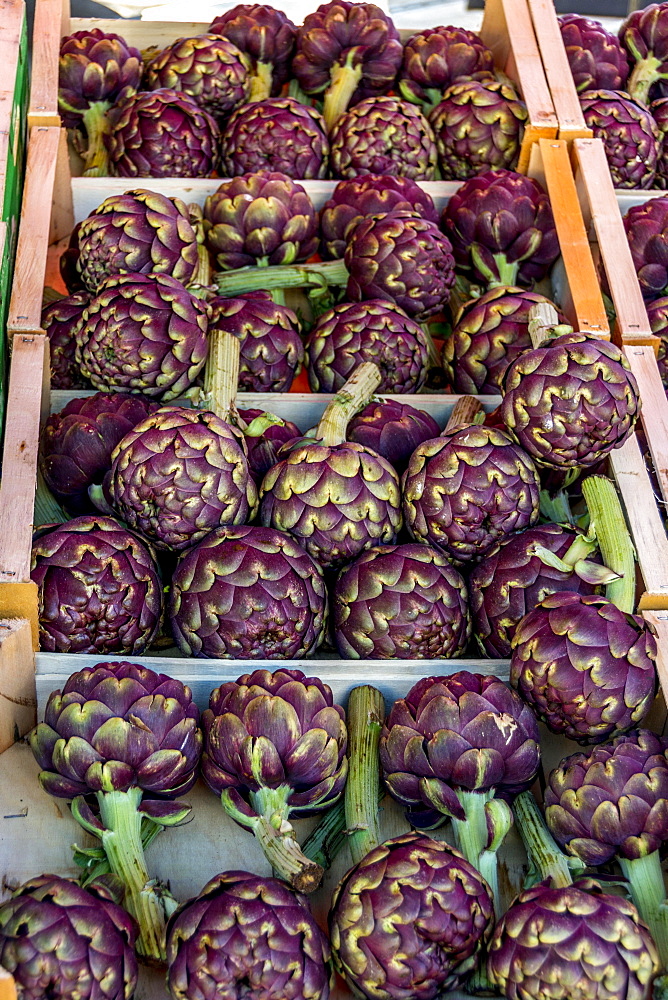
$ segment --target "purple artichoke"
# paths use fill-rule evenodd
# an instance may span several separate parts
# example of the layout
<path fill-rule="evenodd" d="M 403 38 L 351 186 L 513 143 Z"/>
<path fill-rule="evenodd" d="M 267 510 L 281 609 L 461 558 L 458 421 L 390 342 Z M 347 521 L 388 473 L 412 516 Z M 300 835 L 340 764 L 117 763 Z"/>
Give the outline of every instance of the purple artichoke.
<path fill-rule="evenodd" d="M 653 117 L 645 105 L 631 99 L 625 94 L 608 90 L 592 90 L 580 94 L 580 101 L 585 121 L 595 138 L 602 138 L 614 186 L 618 188 L 635 188 L 646 189 L 653 186 L 661 146 L 659 130 Z"/>
<path fill-rule="evenodd" d="M 453 84 L 444 94 L 442 99 L 429 114 L 429 122 L 434 132 L 441 176 L 444 179 L 462 180 L 495 168 L 515 169 L 518 163 L 525 122 L 529 119 L 526 106 L 511 85 L 490 78 L 481 81 L 467 80 Z"/>
<path fill-rule="evenodd" d="M 382 379 L 377 391 L 393 393 L 416 393 L 425 382 L 428 362 L 428 344 L 422 327 L 401 309 L 379 298 L 356 303 L 343 303 L 321 315 L 313 326 L 306 342 L 309 384 L 312 392 L 338 392 L 361 362 L 372 361 L 379 367 Z"/>
<path fill-rule="evenodd" d="M 437 152 L 433 130 L 428 121 L 414 105 L 396 98 L 384 96 L 361 101 L 340 117 L 330 132 L 330 166 L 333 177 L 348 179 L 368 174 L 399 175 L 418 181 L 433 181 L 437 165 Z"/>
<path fill-rule="evenodd" d="M 289 535 L 271 528 L 243 525 L 235 527 L 229 525 L 213 531 L 183 556 L 172 578 L 170 614 L 173 633 L 180 650 L 187 656 L 242 659 L 296 659 L 312 654 L 322 642 L 325 630 L 327 598 L 321 571 L 315 562 Z"/>
<path fill-rule="evenodd" d="M 498 394 L 502 391 L 503 377 L 508 366 L 517 357 L 533 347 L 528 330 L 529 315 L 532 307 L 538 303 L 552 303 L 542 295 L 515 287 L 497 286 L 466 304 L 444 346 L 444 364 L 455 392 L 463 394 Z"/>
<path fill-rule="evenodd" d="M 289 78 L 296 33 L 296 26 L 283 12 L 268 5 L 255 3 L 251 4 L 240 4 L 216 17 L 209 27 L 209 33 L 221 35 L 229 39 L 249 58 L 252 66 L 250 100 L 255 101 L 279 94 L 283 85 Z"/>
<path fill-rule="evenodd" d="M 439 26 L 418 32 L 409 39 L 404 47 L 403 60 L 399 82 L 399 91 L 404 99 L 420 105 L 426 114 L 441 101 L 444 93 L 455 81 L 491 79 L 494 73 L 494 57 L 492 52 L 475 33 L 462 28 L 450 26 Z"/>
<path fill-rule="evenodd" d="M 350 105 L 357 105 L 363 98 L 376 97 L 391 89 L 401 62 L 403 50 L 398 32 L 390 18 L 375 4 L 345 0 L 331 0 L 307 15 L 302 26 L 297 29 L 296 52 L 292 64 L 292 71 L 303 91 L 309 95 L 324 94 L 324 117 L 329 131 Z"/>
<path fill-rule="evenodd" d="M 119 389 L 167 400 L 176 398 L 192 385 L 205 364 L 207 352 L 208 309 L 204 302 L 190 293 L 179 281 L 165 274 L 140 274 L 124 273 L 107 279 L 85 309 L 76 329 L 76 359 L 82 371 L 95 387 L 109 392 Z"/>
<path fill-rule="evenodd" d="M 173 1000 L 197 1000 L 214 995 L 252 1000 L 327 1000 L 329 993 L 329 943 L 312 916 L 305 897 L 292 891 L 283 880 L 239 871 L 228 871 L 216 876 L 206 884 L 197 897 L 180 906 L 169 922 L 167 935 L 168 986 Z"/>
<path fill-rule="evenodd" d="M 246 174 L 222 183 L 216 192 L 205 200 L 204 214 L 207 245 L 221 269 L 226 270 L 260 264 L 287 264 L 308 259 L 317 249 L 317 217 L 310 199 L 304 188 L 284 174 L 276 172 Z"/>
<path fill-rule="evenodd" d="M 617 37 L 605 29 L 601 23 L 596 20 L 577 14 L 565 14 L 558 18 L 562 38 L 577 91 L 581 92 L 594 90 L 625 91 L 629 71 L 628 58 Z"/>
<path fill-rule="evenodd" d="M 93 294 L 108 277 L 125 272 L 167 274 L 187 285 L 194 278 L 198 265 L 197 237 L 190 220 L 187 207 L 180 199 L 141 189 L 107 197 L 77 228 L 78 253 L 76 267 L 86 288 Z"/>
<path fill-rule="evenodd" d="M 124 436 L 159 406 L 142 396 L 119 393 L 97 393 L 92 396 L 73 399 L 60 412 L 53 414 L 48 418 L 40 437 L 40 465 L 46 484 L 59 502 L 74 515 L 94 510 L 87 491 L 92 484 L 101 484 L 111 465 L 111 456 L 114 449 Z"/>
<path fill-rule="evenodd" d="M 162 583 L 150 548 L 135 535 L 113 518 L 99 515 L 84 515 L 49 530 L 34 540 L 32 551 L 31 578 L 38 586 L 40 647 L 47 652 L 139 655 L 148 648 L 158 632 L 162 613 Z"/>
<path fill-rule="evenodd" d="M 348 298 L 355 301 L 382 299 L 395 304 L 414 320 L 422 321 L 442 311 L 448 302 L 455 277 L 451 243 L 435 224 L 411 212 L 396 211 L 383 215 L 373 216 L 360 222 L 353 231 L 347 246 L 344 259 L 349 275 L 346 293 Z"/>
<path fill-rule="evenodd" d="M 239 415 L 248 426 L 244 430 L 244 438 L 248 453 L 248 464 L 254 479 L 259 483 L 272 466 L 278 462 L 277 453 L 281 445 L 301 436 L 302 432 L 293 422 L 276 418 L 276 422 L 269 422 L 264 418 L 273 416 L 260 409 L 239 409 Z"/>
<path fill-rule="evenodd" d="M 479 559 L 492 545 L 511 532 L 534 525 L 539 515 L 540 480 L 532 459 L 501 430 L 489 427 L 470 425 L 424 442 L 412 454 L 403 478 L 403 509 L 407 528 L 416 541 L 430 543 L 443 550 L 457 566 Z"/>
<path fill-rule="evenodd" d="M 335 187 L 331 197 L 322 208 L 320 214 L 321 252 L 325 259 L 339 259 L 343 257 L 353 227 L 365 217 L 400 210 L 411 211 L 438 225 L 439 217 L 431 196 L 412 179 L 402 176 L 361 174 L 353 178 L 341 181 Z"/>
<path fill-rule="evenodd" d="M 137 983 L 138 969 L 135 953 L 135 929 L 133 922 L 101 883 L 95 883 L 84 889 L 73 880 L 53 875 L 40 875 L 19 886 L 0 906 L 0 967 L 12 974 L 20 1000 L 40 1000 L 47 996 L 52 1000 L 131 1000 Z"/>
<path fill-rule="evenodd" d="M 664 3 L 653 3 L 642 9 L 633 11 L 622 24 L 619 30 L 620 41 L 628 53 L 631 72 L 628 81 L 627 89 L 632 99 L 639 101 L 646 105 L 652 100 L 666 95 L 666 85 L 664 81 L 668 78 L 668 10 Z"/>
<path fill-rule="evenodd" d="M 548 196 L 538 182 L 531 178 L 505 170 L 492 170 L 467 180 L 450 199 L 443 213 L 442 224 L 445 232 L 451 241 L 456 262 L 463 269 L 485 284 L 516 285 L 528 286 L 544 277 L 559 254 L 558 240 Z"/>
<path fill-rule="evenodd" d="M 318 111 L 288 96 L 267 99 L 239 107 L 226 123 L 221 140 L 221 160 L 224 173 L 230 177 L 263 170 L 280 172 L 294 179 L 321 179 L 327 176 L 329 147 L 324 120 Z"/>
<path fill-rule="evenodd" d="M 352 419 L 348 426 L 348 439 L 376 452 L 386 459 L 399 473 L 403 472 L 411 455 L 417 446 L 423 442 L 440 434 L 439 424 L 425 411 L 416 409 L 408 404 L 394 400 L 387 399 L 371 403 Z"/>
<path fill-rule="evenodd" d="M 78 222 L 74 227 L 71 233 L 67 246 L 62 253 L 59 260 L 59 268 L 60 276 L 67 290 L 68 294 L 72 294 L 87 290 L 82 280 L 77 268 L 77 264 L 79 256 L 78 236 L 82 223 Z"/>
<path fill-rule="evenodd" d="M 372 547 L 341 571 L 334 586 L 332 615 L 337 646 L 342 657 L 358 659 L 447 659 L 463 655 L 470 635 L 466 588 L 463 578 L 440 551 L 427 545 L 411 544 Z"/>
<path fill-rule="evenodd" d="M 623 219 L 626 234 L 643 296 L 648 302 L 668 294 L 668 195 L 657 198 L 652 198 L 629 209 Z"/>
<path fill-rule="evenodd" d="M 209 177 L 216 168 L 219 156 L 219 128 L 214 118 L 186 93 L 166 88 L 158 90 L 142 92 L 119 103 L 110 114 L 111 131 L 107 139 L 111 174 L 122 177 Z"/>
<path fill-rule="evenodd" d="M 50 351 L 51 381 L 51 389 L 84 389 L 90 387 L 90 383 L 81 373 L 75 359 L 76 341 L 74 334 L 78 323 L 91 297 L 85 292 L 78 292 L 47 305 L 42 311 L 41 324 L 48 334 Z"/>
<path fill-rule="evenodd" d="M 493 928 L 493 904 L 488 885 L 472 865 L 448 845 L 418 833 L 410 832 L 378 846 L 346 874 L 335 891 L 329 918 L 330 934 L 335 965 L 354 994 L 374 1000 L 430 1000 L 460 986 L 476 967 Z"/>
<path fill-rule="evenodd" d="M 258 494 L 251 477 L 242 441 L 229 425 L 214 414 L 174 406 L 161 408 L 141 422 L 123 438 L 114 453 L 111 471 L 106 487 L 111 506 L 130 526 L 152 541 L 157 548 L 179 552 L 197 543 L 214 528 L 224 524 L 240 524 L 253 516 Z"/>
<path fill-rule="evenodd" d="M 658 351 L 657 366 L 668 396 L 668 295 L 645 304 L 646 305 L 650 328 L 654 334 L 660 338 Z"/>
<path fill-rule="evenodd" d="M 213 33 L 191 37 L 179 38 L 154 56 L 147 64 L 145 70 L 145 90 L 167 89 L 188 95 L 205 111 L 215 118 L 225 118 L 248 99 L 250 91 L 250 60 L 229 40 Z"/>
<path fill-rule="evenodd" d="M 656 690 L 655 661 L 658 649 L 652 629 L 640 616 L 623 613 L 607 598 L 564 591 L 548 595 L 518 623 L 512 642 L 511 682 L 552 732 L 562 734 L 581 743 L 597 743 L 628 731 L 641 722 L 651 706 Z"/>
<path fill-rule="evenodd" d="M 304 349 L 299 330 L 299 321 L 295 313 L 285 306 L 274 303 L 269 293 L 260 291 L 233 298 L 217 298 L 210 300 L 211 316 L 208 332 L 223 329 L 231 332 L 241 340 L 238 388 L 241 392 L 287 392 L 304 361 Z"/>
<path fill-rule="evenodd" d="M 649 110 L 659 131 L 659 146 L 654 187 L 664 189 L 668 187 L 668 144 L 665 139 L 668 132 L 668 97 L 663 97 L 651 103 Z"/>

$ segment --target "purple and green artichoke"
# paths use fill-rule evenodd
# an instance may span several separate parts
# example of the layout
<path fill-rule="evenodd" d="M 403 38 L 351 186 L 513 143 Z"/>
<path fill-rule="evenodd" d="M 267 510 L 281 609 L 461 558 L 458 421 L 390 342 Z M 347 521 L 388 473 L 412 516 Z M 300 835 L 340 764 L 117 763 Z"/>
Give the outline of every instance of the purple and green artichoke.
<path fill-rule="evenodd" d="M 241 342 L 238 387 L 241 392 L 287 392 L 304 361 L 304 348 L 300 333 L 299 319 L 289 307 L 275 303 L 268 292 L 258 291 L 234 298 L 218 297 L 208 301 L 212 312 L 209 322 L 209 332 L 222 329 L 232 332 Z"/>
<path fill-rule="evenodd" d="M 623 221 L 636 272 L 643 296 L 647 302 L 668 295 L 668 196 L 662 196 L 631 207 L 623 217 Z"/>
<path fill-rule="evenodd" d="M 664 189 L 668 188 L 668 145 L 666 138 L 668 131 L 668 97 L 662 97 L 651 103 L 649 110 L 658 129 L 659 135 L 659 146 L 654 187 Z"/>
<path fill-rule="evenodd" d="M 209 177 L 218 165 L 220 133 L 216 120 L 186 93 L 167 88 L 157 90 L 140 92 L 118 103 L 110 114 L 111 128 L 107 141 L 111 174 L 120 177 Z"/>
<path fill-rule="evenodd" d="M 0 906 L 0 967 L 13 975 L 18 997 L 22 1000 L 40 1000 L 45 997 L 57 1000 L 131 1000 L 137 983 L 138 969 L 134 948 L 136 932 L 133 922 L 102 884 L 96 883 L 85 889 L 72 880 L 54 875 L 40 875 L 22 884 Z"/>
<path fill-rule="evenodd" d="M 501 415 L 508 430 L 525 450 L 541 465 L 561 470 L 594 466 L 615 449 L 621 447 L 633 432 L 641 408 L 637 383 L 623 351 L 614 344 L 582 333 L 570 333 L 548 340 L 544 346 L 525 352 L 512 362 L 505 372 Z"/>
<path fill-rule="evenodd" d="M 593 136 L 602 140 L 614 186 L 618 188 L 651 188 L 654 183 L 661 146 L 659 130 L 653 116 L 644 104 L 633 100 L 623 93 L 599 89 L 584 92 L 579 96 L 585 123 L 592 131 Z"/>
<path fill-rule="evenodd" d="M 327 177 L 329 146 L 324 120 L 319 112 L 289 96 L 266 99 L 239 107 L 231 116 L 225 125 L 221 139 L 221 161 L 223 172 L 230 177 L 260 171 L 280 172 L 294 179 L 321 179 Z"/>
<path fill-rule="evenodd" d="M 411 543 L 401 545 L 373 546 L 341 571 L 335 584 L 332 597 L 332 614 L 335 639 L 341 656 L 354 659 L 446 659 L 461 656 L 465 651 L 470 635 L 466 585 L 462 577 L 442 552 L 428 545 Z"/>
<path fill-rule="evenodd" d="M 281 446 L 294 439 L 302 436 L 302 431 L 292 421 L 275 418 L 261 409 L 245 409 L 239 408 L 239 415 L 246 425 L 243 432 L 248 454 L 248 462 L 250 470 L 256 482 L 260 484 L 264 476 L 278 461 L 277 453 Z"/>
<path fill-rule="evenodd" d="M 123 273 L 106 279 L 86 307 L 76 329 L 76 359 L 84 376 L 98 389 L 108 392 L 118 390 L 137 393 L 167 401 L 182 395 L 193 383 L 205 364 L 207 352 L 208 309 L 206 303 L 192 294 L 182 283 L 169 275 L 152 273 L 144 274 Z"/>
<path fill-rule="evenodd" d="M 480 962 L 493 928 L 493 903 L 488 885 L 472 865 L 457 851 L 422 834 L 411 832 L 379 845 L 346 874 L 335 891 L 329 916 L 330 935 L 335 966 L 355 995 L 374 1000 L 430 1000 L 462 985 Z"/>
<path fill-rule="evenodd" d="M 398 32 L 389 16 L 373 3 L 331 0 L 307 15 L 302 26 L 297 29 L 295 56 L 292 62 L 292 72 L 306 95 L 323 95 L 325 121 L 329 132 L 350 105 L 356 105 L 365 98 L 374 98 L 391 90 L 402 60 L 403 49 Z"/>
<path fill-rule="evenodd" d="M 601 742 L 619 735 L 639 725 L 651 707 L 655 694 L 657 645 L 653 629 L 641 616 L 623 613 L 608 598 L 562 590 L 547 596 L 518 623 L 512 640 L 511 681 L 526 702 L 553 733 L 562 734 L 582 744 Z"/>
<path fill-rule="evenodd" d="M 101 484 L 111 465 L 111 453 L 125 435 L 157 408 L 160 404 L 150 402 L 146 397 L 121 393 L 97 393 L 91 396 L 71 400 L 60 412 L 52 414 L 47 420 L 40 437 L 40 465 L 46 484 L 56 498 L 70 513 L 76 515 L 95 509 L 87 492 L 92 484 Z"/>
<path fill-rule="evenodd" d="M 394 97 L 384 96 L 368 98 L 357 103 L 338 119 L 330 131 L 330 168 L 333 177 L 347 179 L 368 174 L 403 176 L 416 181 L 432 181 L 437 167 L 437 150 L 433 130 L 428 121 L 414 105 Z"/>
<path fill-rule="evenodd" d="M 213 531 L 183 555 L 172 577 L 170 604 L 171 627 L 176 643 L 186 656 L 241 659 L 297 659 L 313 654 L 323 640 L 326 625 L 327 595 L 320 568 L 292 537 L 276 529 L 245 525 L 235 526 L 227 525 Z"/>
<path fill-rule="evenodd" d="M 233 42 L 249 59 L 251 64 L 250 85 L 250 101 L 256 101 L 280 94 L 282 86 L 290 77 L 290 67 L 297 29 L 285 13 L 268 5 L 254 3 L 240 4 L 216 17 L 209 27 L 209 33 L 221 35 Z"/>
<path fill-rule="evenodd" d="M 306 677 L 300 670 L 280 668 L 273 672 L 260 668 L 212 691 L 208 709 L 202 716 L 205 745 L 202 760 L 202 775 L 213 792 L 220 797 L 224 810 L 240 825 L 254 833 L 276 873 L 300 891 L 310 892 L 316 889 L 322 876 L 322 869 L 302 854 L 290 821 L 291 817 L 313 816 L 326 810 L 342 796 L 347 774 L 347 734 L 344 710 L 334 702 L 331 689 L 316 677 Z"/>
<path fill-rule="evenodd" d="M 441 177 L 446 180 L 462 180 L 495 168 L 515 169 L 518 163 L 525 123 L 528 118 L 527 108 L 511 84 L 490 79 L 460 81 L 450 86 L 430 113 L 428 119 L 435 136 Z"/>
<path fill-rule="evenodd" d="M 536 180 L 514 172 L 500 169 L 487 172 L 466 180 L 448 202 L 442 215 L 442 226 L 452 245 L 456 263 L 466 272 L 485 285 L 516 285 L 529 286 L 545 277 L 559 254 L 558 240 L 548 195 Z"/>
<path fill-rule="evenodd" d="M 420 31 L 413 35 L 404 46 L 403 61 L 399 76 L 399 92 L 404 99 L 421 106 L 424 114 L 428 114 L 443 98 L 445 91 L 457 81 L 492 79 L 494 75 L 494 55 L 476 33 L 459 27 L 449 26 L 439 26 Z"/>
<path fill-rule="evenodd" d="M 81 373 L 75 359 L 76 345 L 75 333 L 77 325 L 91 297 L 85 292 L 77 292 L 47 305 L 42 311 L 41 324 L 46 331 L 49 339 L 50 357 L 50 383 L 52 389 L 84 389 L 90 387 L 90 383 Z"/>
<path fill-rule="evenodd" d="M 648 105 L 650 101 L 662 96 L 666 96 L 667 88 L 665 81 L 668 77 L 668 9 L 665 3 L 652 3 L 642 9 L 634 10 L 622 24 L 619 30 L 619 39 L 628 53 L 630 68 L 630 74 L 626 88 L 632 99 Z"/>
<path fill-rule="evenodd" d="M 366 217 L 399 210 L 414 212 L 438 225 L 439 218 L 432 197 L 415 181 L 403 176 L 361 174 L 353 178 L 339 182 L 320 212 L 321 255 L 326 259 L 342 259 L 354 226 Z"/>
<path fill-rule="evenodd" d="M 243 997 L 249 1000 L 328 1000 L 330 978 L 330 949 L 328 941 L 312 916 L 305 897 L 296 893 L 282 880 L 241 871 L 227 871 L 216 876 L 207 883 L 196 897 L 181 905 L 170 920 L 167 932 L 168 987 L 173 1000 L 201 1000 L 215 996 Z"/>
<path fill-rule="evenodd" d="M 105 484 L 105 493 L 113 509 L 132 528 L 148 539 L 159 549 L 180 552 L 198 542 L 213 529 L 225 524 L 240 524 L 253 517 L 257 500 L 257 492 L 250 473 L 241 435 L 213 413 L 174 406 L 162 407 L 138 424 L 122 440 L 114 451 L 111 472 Z"/>
<path fill-rule="evenodd" d="M 186 94 L 194 100 L 198 106 L 216 119 L 225 119 L 238 107 L 247 101 L 250 93 L 250 59 L 229 40 L 212 32 L 192 37 L 179 38 L 155 55 L 147 64 L 145 70 L 145 90 L 150 91 L 165 89 Z"/>
<path fill-rule="evenodd" d="M 348 439 L 375 451 L 387 460 L 399 474 L 403 472 L 413 451 L 421 443 L 440 434 L 439 426 L 431 415 L 408 404 L 394 399 L 386 399 L 370 403 L 349 422 L 347 435 Z"/>
<path fill-rule="evenodd" d="M 652 333 L 659 337 L 657 364 L 662 381 L 668 396 L 668 296 L 661 297 L 645 304 Z"/>
<path fill-rule="evenodd" d="M 565 14 L 558 18 L 562 38 L 576 89 L 579 93 L 592 90 L 625 91 L 629 70 L 628 59 L 624 50 L 617 37 L 605 29 L 599 21 L 577 14 Z"/>
<path fill-rule="evenodd" d="M 43 651 L 65 653 L 122 654 L 140 655 L 149 647 L 159 630 L 162 613 L 162 585 L 153 554 L 147 545 L 114 518 L 100 515 L 83 515 L 64 524 L 48 529 L 33 541 L 30 578 L 37 584 L 40 646 Z"/>
<path fill-rule="evenodd" d="M 377 365 L 382 377 L 377 392 L 400 393 L 413 393 L 419 391 L 426 379 L 429 351 L 426 336 L 421 326 L 400 308 L 382 299 L 371 299 L 357 303 L 343 303 L 321 315 L 311 329 L 306 344 L 309 384 L 312 392 L 337 392 L 363 361 L 372 361 Z"/>

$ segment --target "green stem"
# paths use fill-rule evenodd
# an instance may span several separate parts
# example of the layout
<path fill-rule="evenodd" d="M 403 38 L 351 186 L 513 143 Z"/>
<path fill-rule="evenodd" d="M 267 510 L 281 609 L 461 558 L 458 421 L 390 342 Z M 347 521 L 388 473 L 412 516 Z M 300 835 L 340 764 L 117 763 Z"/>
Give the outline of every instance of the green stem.
<path fill-rule="evenodd" d="M 615 573 L 619 574 L 619 578 L 606 585 L 606 595 L 623 613 L 632 613 L 635 608 L 635 558 L 633 545 L 615 486 L 612 481 L 602 476 L 589 476 L 582 484 L 583 495 L 590 515 L 591 526 L 595 532 L 599 547 L 603 564 Z"/>
<path fill-rule="evenodd" d="M 100 837 L 112 872 L 120 878 L 125 888 L 124 906 L 138 923 L 137 952 L 148 960 L 165 963 L 165 910 L 154 880 L 150 878 L 146 866 L 142 841 L 142 815 L 138 810 L 143 792 L 138 788 L 132 788 L 125 792 L 117 791 L 99 792 L 97 796 L 101 821 L 105 829 Z"/>
<path fill-rule="evenodd" d="M 498 278 L 494 277 L 490 285 L 512 286 L 516 284 L 517 275 L 519 268 L 519 262 L 508 262 L 504 253 L 493 255 L 498 271 Z"/>
<path fill-rule="evenodd" d="M 457 790 L 457 797 L 465 813 L 465 820 L 452 818 L 452 828 L 457 847 L 486 880 L 492 892 L 495 911 L 498 918 L 502 911 L 500 900 L 496 850 L 489 850 L 489 835 L 486 806 L 495 797 L 493 788 L 480 791 Z"/>
<path fill-rule="evenodd" d="M 567 493 L 563 490 L 554 495 L 550 495 L 547 490 L 540 490 L 540 513 L 546 520 L 552 523 L 565 524 L 573 524 L 575 523 Z"/>
<path fill-rule="evenodd" d="M 353 689 L 350 694 L 347 708 L 348 750 L 349 771 L 345 791 L 345 817 L 353 864 L 357 864 L 381 842 L 378 803 L 380 787 L 379 746 L 384 716 L 384 701 L 381 692 L 372 686 L 364 685 Z"/>
<path fill-rule="evenodd" d="M 361 59 L 356 66 L 349 65 L 355 52 L 353 48 L 345 65 L 335 65 L 332 70 L 330 83 L 325 92 L 324 96 L 323 115 L 328 133 L 337 120 L 347 109 L 350 101 L 362 77 L 362 64 Z"/>
<path fill-rule="evenodd" d="M 273 69 L 272 64 L 258 61 L 250 78 L 250 91 L 248 103 L 251 103 L 264 100 L 270 97 L 273 81 Z"/>
<path fill-rule="evenodd" d="M 432 335 L 430 326 L 428 322 L 424 322 L 420 324 L 425 335 L 428 351 L 428 363 L 430 368 L 443 368 L 441 354 L 437 349 Z"/>
<path fill-rule="evenodd" d="M 34 525 L 38 526 L 56 523 L 64 523 L 70 520 L 70 516 L 61 507 L 47 486 L 41 470 L 38 465 L 37 474 L 37 486 L 34 505 Z"/>
<path fill-rule="evenodd" d="M 658 950 L 663 971 L 668 967 L 668 903 L 666 896 L 663 874 L 660 861 L 659 852 L 655 851 L 647 856 L 636 859 L 618 858 L 622 872 L 628 881 L 631 897 L 641 917 L 648 926 Z"/>
<path fill-rule="evenodd" d="M 293 265 L 273 265 L 267 268 L 257 267 L 249 267 L 220 272 L 215 275 L 215 280 L 221 295 L 231 297 L 247 292 L 265 289 L 272 291 L 279 288 L 324 288 L 328 285 L 345 285 L 348 280 L 348 272 L 343 259 L 318 263 Z"/>
<path fill-rule="evenodd" d="M 627 90 L 632 99 L 650 105 L 649 93 L 652 86 L 657 80 L 664 78 L 665 74 L 656 72 L 663 63 L 653 55 L 636 62 L 628 81 Z"/>
<path fill-rule="evenodd" d="M 209 252 L 206 246 L 204 228 L 202 208 L 199 204 L 193 203 L 188 206 L 190 220 L 196 235 L 198 248 L 198 267 L 189 285 L 189 289 L 196 297 L 204 298 L 208 296 L 212 278 L 212 272 Z"/>
<path fill-rule="evenodd" d="M 513 809 L 519 831 L 530 861 L 543 880 L 550 878 L 554 887 L 565 887 L 572 884 L 571 866 L 566 856 L 562 853 L 548 829 L 542 814 L 532 793 L 525 790 L 514 799 Z"/>
<path fill-rule="evenodd" d="M 87 133 L 87 148 L 83 155 L 85 167 L 83 177 L 97 177 L 109 175 L 109 161 L 108 152 L 105 142 L 105 136 L 110 134 L 111 126 L 107 113 L 112 104 L 108 102 L 99 102 L 91 105 L 82 118 Z"/>
<path fill-rule="evenodd" d="M 341 799 L 328 810 L 302 845 L 302 850 L 305 856 L 318 865 L 324 870 L 328 869 L 348 839 L 346 823 L 345 801 Z"/>
<path fill-rule="evenodd" d="M 329 447 L 334 447 L 345 442 L 348 423 L 352 417 L 370 401 L 381 380 L 380 371 L 373 362 L 363 362 L 328 404 L 317 426 L 316 437 Z"/>
<path fill-rule="evenodd" d="M 202 398 L 202 404 L 224 421 L 229 422 L 234 413 L 238 383 L 240 356 L 240 340 L 230 331 L 216 327 L 209 332 L 208 352 L 204 380 L 205 391 Z"/>

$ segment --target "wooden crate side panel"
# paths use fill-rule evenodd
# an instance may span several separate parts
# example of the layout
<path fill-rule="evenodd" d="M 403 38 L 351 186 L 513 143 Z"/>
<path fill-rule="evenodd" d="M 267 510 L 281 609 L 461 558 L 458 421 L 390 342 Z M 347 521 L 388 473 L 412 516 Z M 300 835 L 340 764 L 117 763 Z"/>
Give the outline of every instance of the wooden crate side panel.
<path fill-rule="evenodd" d="M 3 968 L 0 968 L 0 1000 L 17 1000 L 17 991 L 16 984 L 13 977 L 8 971 Z"/>
<path fill-rule="evenodd" d="M 67 33 L 63 29 L 63 0 L 36 0 L 35 7 L 32 43 L 33 57 L 28 120 L 29 127 L 60 127 L 61 121 L 58 109 L 58 78 L 61 35 Z"/>
<path fill-rule="evenodd" d="M 19 619 L 9 620 L 3 618 L 0 622 L 0 754 L 29 731 L 36 724 L 36 710 L 35 667 L 31 628 L 29 622 Z"/>

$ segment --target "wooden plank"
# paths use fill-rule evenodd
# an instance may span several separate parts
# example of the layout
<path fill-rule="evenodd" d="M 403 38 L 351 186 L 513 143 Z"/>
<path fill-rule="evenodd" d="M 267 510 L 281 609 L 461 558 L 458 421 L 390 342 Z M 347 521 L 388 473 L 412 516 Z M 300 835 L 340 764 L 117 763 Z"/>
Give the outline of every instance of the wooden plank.
<path fill-rule="evenodd" d="M 638 383 L 642 405 L 641 417 L 656 474 L 664 501 L 668 502 L 668 401 L 661 377 L 659 373 L 653 349 L 649 347 L 626 347 L 624 351 Z"/>
<path fill-rule="evenodd" d="M 10 98 L 10 108 L 15 89 L 20 44 L 25 14 L 25 5 L 24 0 L 0 0 L 0 96 Z M 0 118 L 0 130 L 9 131 L 9 121 Z"/>
<path fill-rule="evenodd" d="M 17 996 L 17 988 L 13 976 L 6 970 L 0 967 L 0 1000 L 16 1000 Z"/>
<path fill-rule="evenodd" d="M 31 629 L 29 623 L 23 619 L 2 619 L 0 623 L 0 754 L 34 727 L 36 721 L 35 668 Z M 2 1000 L 2 993 L 0 989 L 0 1000 Z"/>
<path fill-rule="evenodd" d="M 61 121 L 58 109 L 58 75 L 62 20 L 63 0 L 36 0 L 32 41 L 32 68 L 28 118 L 28 127 L 60 127 Z"/>
<path fill-rule="evenodd" d="M 656 666 L 660 687 L 665 697 L 668 697 L 668 614 L 660 612 L 654 612 L 644 611 L 643 618 L 651 624 L 656 629 L 658 652 Z M 655 721 L 654 731 L 659 731 Z"/>

